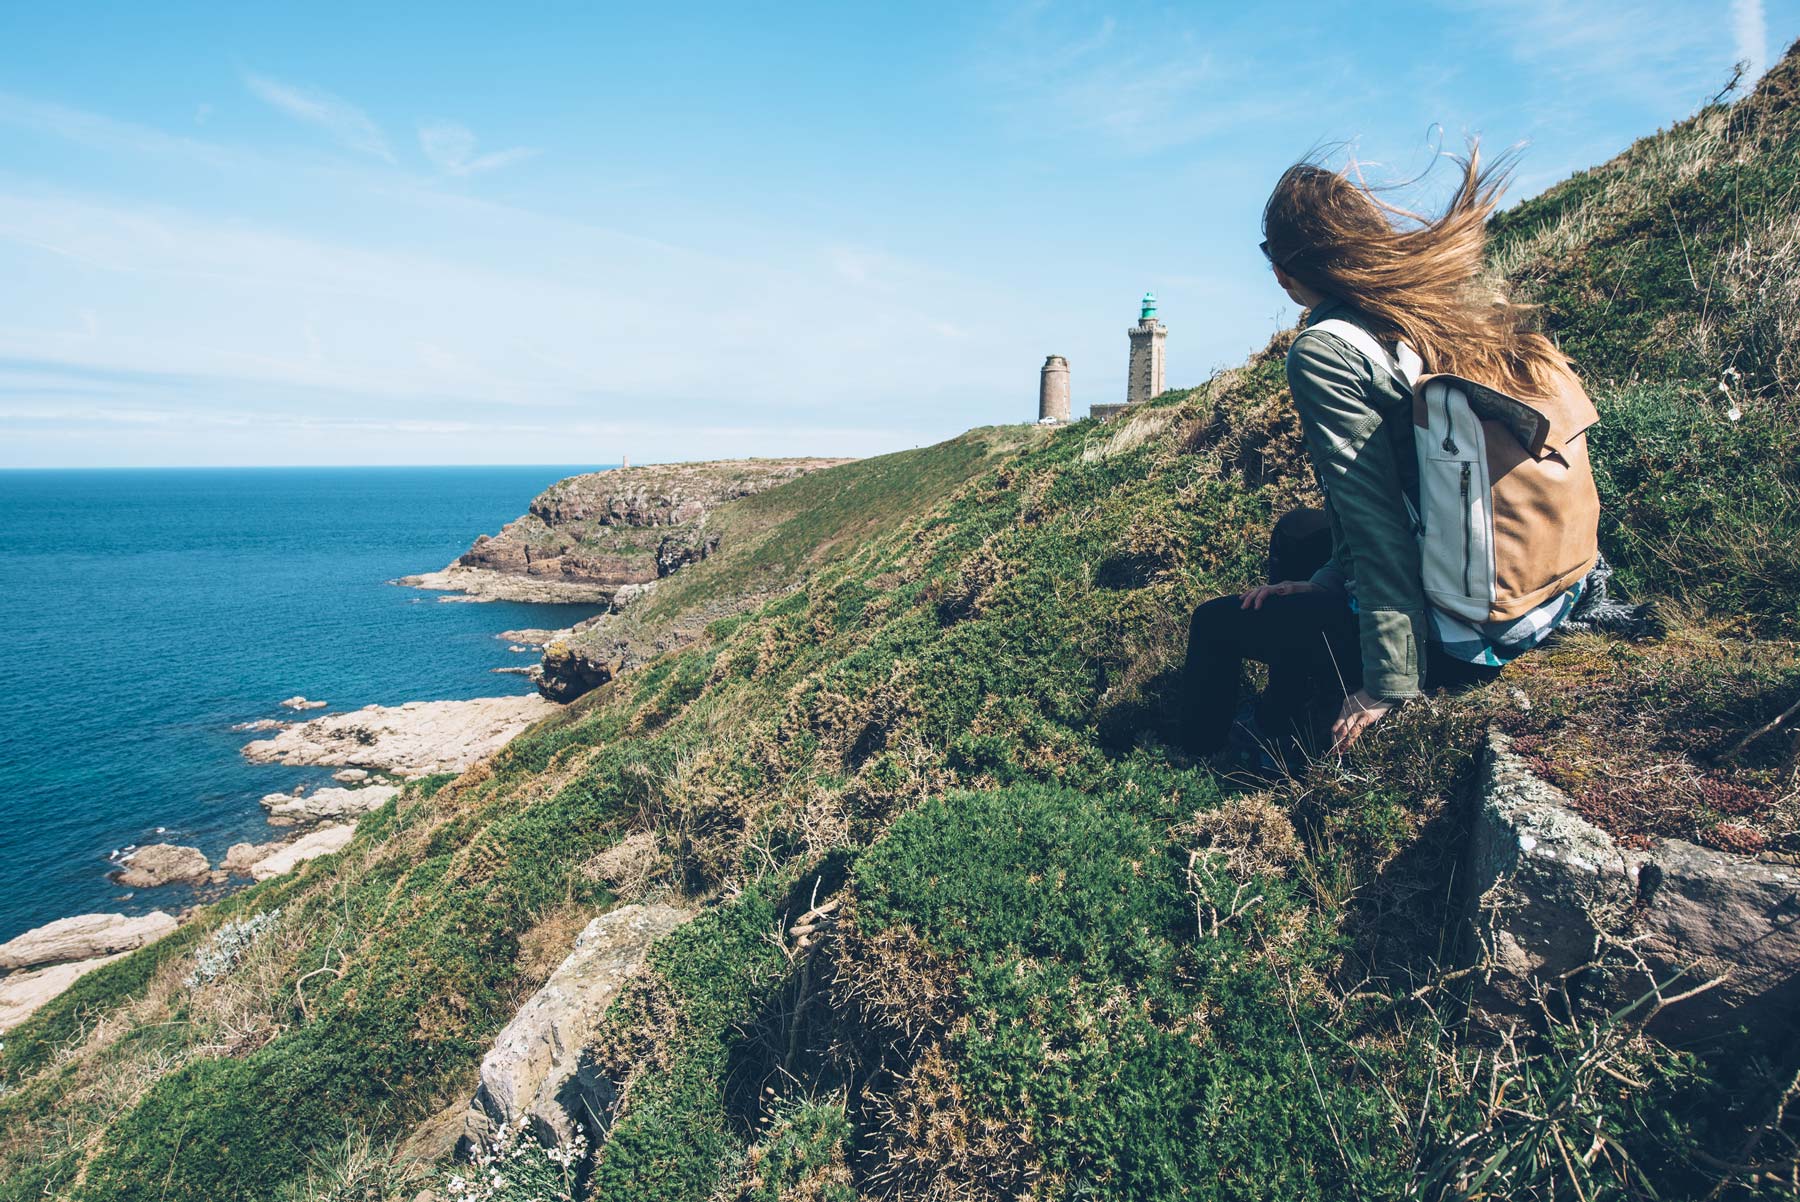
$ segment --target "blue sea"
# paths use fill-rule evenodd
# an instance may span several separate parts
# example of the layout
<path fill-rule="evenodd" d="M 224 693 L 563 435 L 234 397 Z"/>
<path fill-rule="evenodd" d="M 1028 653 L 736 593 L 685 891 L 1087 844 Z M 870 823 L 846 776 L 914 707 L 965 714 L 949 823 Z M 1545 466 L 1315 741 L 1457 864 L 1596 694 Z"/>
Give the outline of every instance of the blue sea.
<path fill-rule="evenodd" d="M 596 611 L 587 606 L 439 603 L 439 595 L 386 583 L 450 563 L 480 533 L 497 531 L 547 485 L 589 467 L 42 470 L 0 472 L 0 880 L 0 941 L 57 917 L 83 912 L 176 909 L 195 898 L 181 886 L 132 893 L 106 880 L 110 854 L 129 845 L 161 841 L 197 846 L 216 864 L 233 841 L 276 838 L 257 801 L 263 794 L 326 781 L 332 769 L 250 765 L 239 748 L 262 735 L 231 730 L 238 722 L 295 716 L 276 703 L 296 693 L 331 703 L 325 714 L 361 706 L 530 692 L 529 681 L 491 669 L 533 663 L 493 636 L 505 629 L 565 626 Z"/>

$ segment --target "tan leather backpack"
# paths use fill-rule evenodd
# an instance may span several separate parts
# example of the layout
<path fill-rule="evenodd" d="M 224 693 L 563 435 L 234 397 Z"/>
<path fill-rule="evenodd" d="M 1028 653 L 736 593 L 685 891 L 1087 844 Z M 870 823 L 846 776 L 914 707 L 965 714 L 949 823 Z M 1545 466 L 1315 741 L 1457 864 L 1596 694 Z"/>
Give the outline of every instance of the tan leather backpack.
<path fill-rule="evenodd" d="M 1457 375 L 1423 373 L 1419 357 L 1402 341 L 1390 349 L 1354 322 L 1334 317 L 1314 324 L 1355 346 L 1412 392 L 1414 441 L 1419 463 L 1420 501 L 1414 517 L 1420 540 L 1424 592 L 1430 605 L 1469 622 L 1510 622 L 1569 589 L 1597 564 L 1599 501 L 1587 452 L 1586 433 L 1599 416 L 1574 373 L 1565 372 L 1555 396 L 1527 401 Z"/>

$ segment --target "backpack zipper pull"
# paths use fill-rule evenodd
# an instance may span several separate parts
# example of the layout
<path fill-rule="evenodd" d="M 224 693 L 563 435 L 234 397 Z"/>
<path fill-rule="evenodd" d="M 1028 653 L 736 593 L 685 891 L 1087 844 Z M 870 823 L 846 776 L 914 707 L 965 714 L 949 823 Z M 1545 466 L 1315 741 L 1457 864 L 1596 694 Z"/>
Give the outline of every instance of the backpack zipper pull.
<path fill-rule="evenodd" d="M 1470 506 L 1472 464 L 1466 461 L 1461 464 L 1460 485 L 1464 523 L 1464 533 L 1465 549 L 1463 571 L 1463 593 L 1471 596 L 1472 538 L 1473 532 L 1472 517 Z"/>
<path fill-rule="evenodd" d="M 1443 400 L 1446 433 L 1441 445 L 1445 452 L 1451 454 L 1459 454 L 1459 448 L 1453 437 L 1453 425 L 1449 401 L 1449 391 L 1446 387 L 1442 394 Z"/>

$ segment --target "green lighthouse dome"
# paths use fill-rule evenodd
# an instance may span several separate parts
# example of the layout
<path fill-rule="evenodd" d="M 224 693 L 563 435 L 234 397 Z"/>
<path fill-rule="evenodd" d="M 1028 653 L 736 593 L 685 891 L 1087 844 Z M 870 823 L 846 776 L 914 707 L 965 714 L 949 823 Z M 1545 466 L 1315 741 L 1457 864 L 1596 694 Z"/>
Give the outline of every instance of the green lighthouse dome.
<path fill-rule="evenodd" d="M 1157 302 L 1154 292 L 1146 292 L 1142 298 L 1140 320 L 1147 320 L 1155 318 Z"/>

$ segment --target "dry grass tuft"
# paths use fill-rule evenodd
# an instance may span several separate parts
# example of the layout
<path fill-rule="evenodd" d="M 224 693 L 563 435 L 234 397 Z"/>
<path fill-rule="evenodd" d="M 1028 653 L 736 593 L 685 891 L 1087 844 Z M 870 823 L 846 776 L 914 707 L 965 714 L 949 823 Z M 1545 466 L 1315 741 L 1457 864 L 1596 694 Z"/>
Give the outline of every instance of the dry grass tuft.
<path fill-rule="evenodd" d="M 950 1054 L 943 1041 L 933 1042 L 914 1060 L 891 1096 L 878 1101 L 878 1164 L 864 1176 L 865 1188 L 877 1196 L 934 1202 L 1000 1202 L 1029 1196 L 1040 1173 L 1031 1131 L 1016 1120 L 976 1115 L 968 1106 Z"/>
<path fill-rule="evenodd" d="M 1247 880 L 1254 876 L 1283 877 L 1304 853 L 1290 818 L 1265 794 L 1245 794 L 1229 798 L 1215 809 L 1199 811 L 1171 830 L 1172 835 L 1195 851 L 1222 860 L 1225 868 L 1237 880 Z"/>

